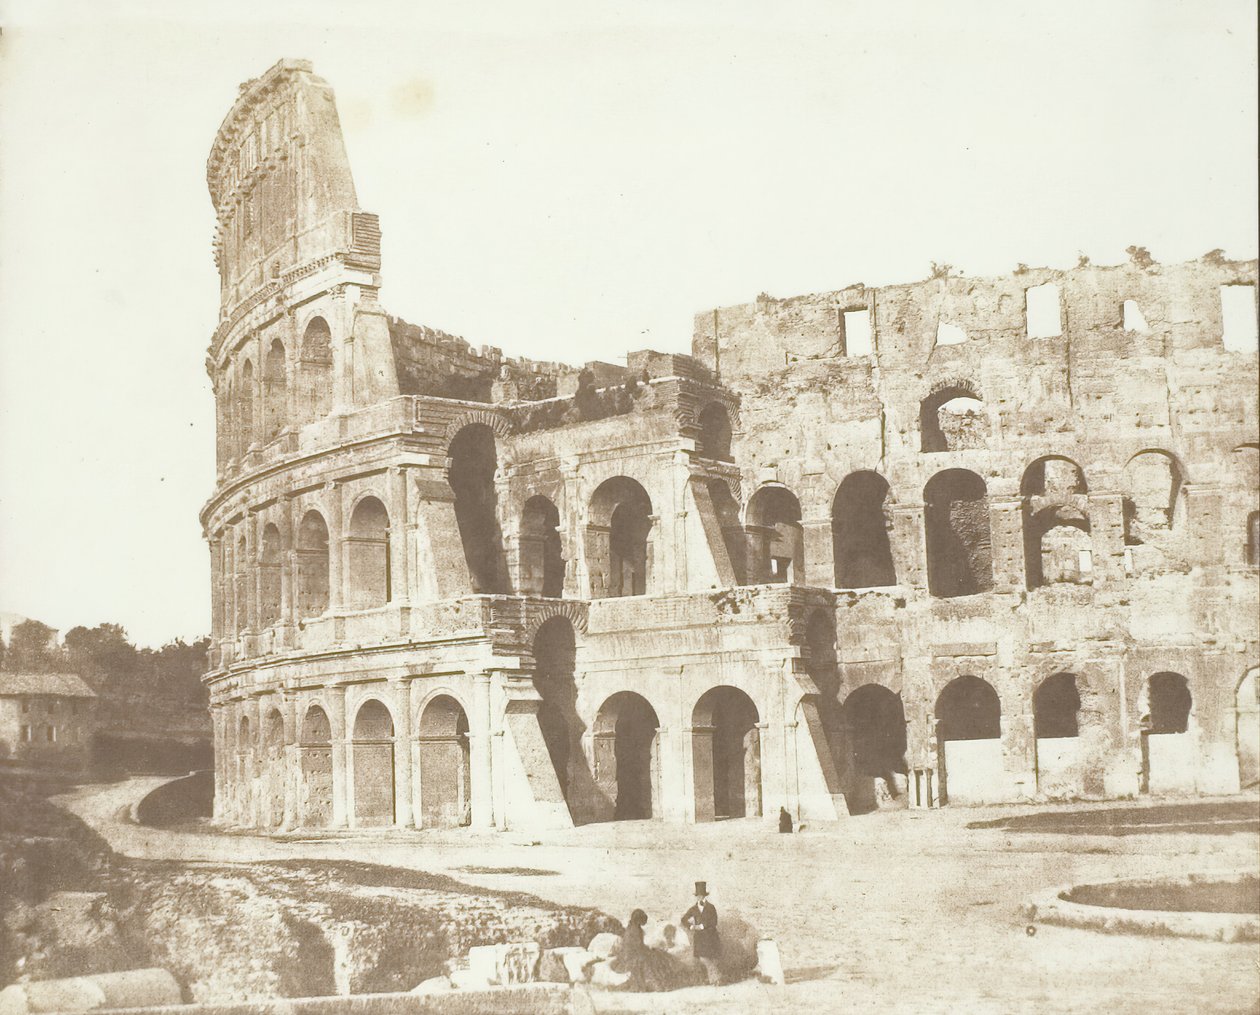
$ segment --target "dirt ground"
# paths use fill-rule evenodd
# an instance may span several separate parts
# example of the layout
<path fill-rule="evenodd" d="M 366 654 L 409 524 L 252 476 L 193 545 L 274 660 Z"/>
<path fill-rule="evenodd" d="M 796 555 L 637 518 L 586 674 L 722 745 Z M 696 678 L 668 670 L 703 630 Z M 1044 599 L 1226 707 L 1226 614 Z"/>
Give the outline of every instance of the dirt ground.
<path fill-rule="evenodd" d="M 471 885 L 523 891 L 561 904 L 596 906 L 622 919 L 636 906 L 658 919 L 676 919 L 689 904 L 692 881 L 706 879 L 719 914 L 738 913 L 779 944 L 789 983 L 781 989 L 751 984 L 657 995 L 596 997 L 599 1010 L 682 1012 L 813 1011 L 938 1012 L 1250 1012 L 1260 1010 L 1260 949 L 1253 945 L 1107 934 L 1039 925 L 1031 935 L 1018 910 L 1026 896 L 1053 885 L 1132 877 L 1257 870 L 1260 847 L 1260 801 L 1254 796 L 1223 800 L 881 812 L 789 836 L 753 819 L 677 828 L 643 821 L 589 826 L 536 839 L 515 833 L 382 831 L 271 839 L 199 828 L 149 830 L 127 822 L 127 807 L 163 780 L 137 779 L 122 784 L 84 787 L 57 799 L 102 834 L 116 851 L 138 857 L 239 862 L 279 859 L 355 860 L 451 875 Z"/>

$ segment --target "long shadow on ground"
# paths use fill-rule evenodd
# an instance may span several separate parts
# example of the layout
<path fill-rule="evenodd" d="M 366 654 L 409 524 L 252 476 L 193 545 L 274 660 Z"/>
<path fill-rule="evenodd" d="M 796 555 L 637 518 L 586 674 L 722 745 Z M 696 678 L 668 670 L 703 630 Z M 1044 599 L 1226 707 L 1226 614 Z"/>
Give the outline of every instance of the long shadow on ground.
<path fill-rule="evenodd" d="M 1260 800 L 1232 800 L 1177 803 L 1151 806 L 1048 811 L 969 823 L 967 829 L 997 829 L 1020 832 L 1125 836 L 1132 834 L 1196 834 L 1225 835 L 1241 832 L 1260 833 Z"/>

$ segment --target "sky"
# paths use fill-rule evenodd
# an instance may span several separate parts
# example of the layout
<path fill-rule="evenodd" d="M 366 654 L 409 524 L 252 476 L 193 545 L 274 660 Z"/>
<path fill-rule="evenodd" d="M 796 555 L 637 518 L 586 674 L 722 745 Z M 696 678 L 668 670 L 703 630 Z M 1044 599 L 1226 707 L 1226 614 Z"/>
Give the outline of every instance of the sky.
<path fill-rule="evenodd" d="M 214 484 L 213 402 L 203 360 L 219 307 L 204 159 L 240 84 L 284 57 L 308 58 L 335 89 L 361 207 L 382 217 L 384 304 L 390 312 L 517 355 L 571 361 L 616 360 L 635 348 L 688 352 L 694 313 L 755 298 L 923 279 L 934 261 L 983 276 L 1030 266 L 1121 262 L 1132 243 L 1171 263 L 1220 247 L 1236 258 L 1257 256 L 1256 6 L 1252 0 L 829 3 L 686 2 L 294 3 L 0 0 L 0 607 L 61 627 L 121 622 L 139 645 L 194 638 L 209 630 L 208 556 L 197 517 Z"/>

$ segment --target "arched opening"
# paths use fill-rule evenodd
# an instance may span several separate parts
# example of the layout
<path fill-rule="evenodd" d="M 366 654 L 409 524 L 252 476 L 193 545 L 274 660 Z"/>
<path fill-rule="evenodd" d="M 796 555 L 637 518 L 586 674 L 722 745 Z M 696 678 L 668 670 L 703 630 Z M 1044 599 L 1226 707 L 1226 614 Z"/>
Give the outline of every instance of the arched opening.
<path fill-rule="evenodd" d="M 1246 790 L 1255 787 L 1260 781 L 1260 669 L 1251 669 L 1241 680 L 1236 690 L 1236 740 L 1239 771 L 1240 789 Z"/>
<path fill-rule="evenodd" d="M 498 518 L 495 480 L 497 456 L 494 431 L 486 424 L 470 424 L 460 429 L 451 442 L 448 451 L 449 467 L 448 478 L 455 497 L 456 518 L 474 593 L 508 593 L 503 553 L 503 538 Z"/>
<path fill-rule="evenodd" d="M 312 705 L 306 712 L 302 722 L 299 748 L 301 787 L 299 803 L 300 822 L 303 827 L 318 828 L 330 827 L 332 818 L 332 786 L 331 727 L 327 713 L 318 705 Z"/>
<path fill-rule="evenodd" d="M 1172 455 L 1162 451 L 1152 450 L 1138 453 L 1127 464 L 1124 471 L 1123 509 L 1126 546 L 1158 545 L 1166 540 L 1177 522 L 1177 508 L 1182 482 L 1181 470 Z"/>
<path fill-rule="evenodd" d="M 253 811 L 254 794 L 255 746 L 251 725 L 248 716 L 242 716 L 238 724 L 238 738 L 236 746 L 236 816 L 238 823 L 245 825 L 253 824 L 255 819 Z"/>
<path fill-rule="evenodd" d="M 329 602 L 329 534 L 323 518 L 317 510 L 310 510 L 304 515 L 299 527 L 297 546 L 297 602 L 299 618 L 305 619 L 319 616 L 328 610 Z"/>
<path fill-rule="evenodd" d="M 580 724 L 576 709 L 577 690 L 575 681 L 576 641 L 572 623 L 565 617 L 554 617 L 541 624 L 535 636 L 533 646 L 535 665 L 533 682 L 542 699 L 538 712 L 538 722 L 563 794 L 572 807 L 570 799 L 571 768 L 574 761 L 580 759 Z"/>
<path fill-rule="evenodd" d="M 696 452 L 699 457 L 726 462 L 732 461 L 731 447 L 732 431 L 729 415 L 725 406 L 717 402 L 711 402 L 699 413 L 698 420 L 700 430 L 696 444 Z"/>
<path fill-rule="evenodd" d="M 906 721 L 901 696 L 887 688 L 876 684 L 864 684 L 850 693 L 844 702 L 844 713 L 850 746 L 853 773 L 860 777 L 883 780 L 890 793 L 896 795 L 896 774 L 905 775 L 907 771 L 905 756 L 907 748 Z"/>
<path fill-rule="evenodd" d="M 839 486 L 832 505 L 832 530 L 835 579 L 837 588 L 862 588 L 891 586 L 897 582 L 889 535 L 891 524 L 889 487 L 885 479 L 874 472 L 862 471 L 847 476 Z"/>
<path fill-rule="evenodd" d="M 1076 675 L 1070 673 L 1058 673 L 1047 678 L 1034 690 L 1033 711 L 1035 761 L 1038 792 L 1048 797 L 1061 798 L 1079 796 L 1084 792 L 1088 781 L 1084 766 L 1086 759 L 1078 720 L 1081 704 Z"/>
<path fill-rule="evenodd" d="M 543 496 L 534 496 L 527 501 L 522 512 L 520 527 L 520 590 L 522 594 L 556 598 L 562 598 L 565 570 L 559 526 L 560 522 L 558 509 L 552 501 Z"/>
<path fill-rule="evenodd" d="M 254 424 L 254 402 L 257 394 L 253 363 L 247 359 L 242 368 L 240 382 L 237 389 L 237 413 L 236 411 L 238 459 L 242 457 L 255 441 Z"/>
<path fill-rule="evenodd" d="M 976 391 L 965 385 L 949 385 L 933 392 L 921 402 L 920 415 L 921 451 L 928 453 L 985 448 L 988 440 L 988 423 L 984 413 L 984 404 Z"/>
<path fill-rule="evenodd" d="M 389 537 L 389 518 L 384 504 L 376 497 L 366 497 L 354 508 L 347 537 L 349 584 L 347 591 L 348 604 L 354 609 L 367 609 L 382 606 L 391 600 L 391 567 Z"/>
<path fill-rule="evenodd" d="M 264 721 L 263 731 L 264 751 L 264 776 L 266 786 L 264 824 L 273 828 L 281 826 L 284 819 L 284 788 L 286 767 L 284 756 L 284 723 L 280 711 L 272 708 Z"/>
<path fill-rule="evenodd" d="M 251 596 L 250 585 L 253 579 L 252 571 L 249 566 L 246 536 L 242 533 L 236 543 L 234 604 L 235 608 L 235 631 L 238 635 L 250 630 L 250 618 L 249 607 Z"/>
<path fill-rule="evenodd" d="M 692 714 L 692 753 L 696 821 L 702 821 L 760 815 L 762 810 L 759 713 L 751 698 L 741 690 L 728 686 L 719 686 L 706 691 L 697 702 Z"/>
<path fill-rule="evenodd" d="M 356 825 L 364 827 L 389 825 L 394 822 L 395 806 L 393 720 L 386 706 L 378 700 L 368 699 L 358 710 L 353 725 L 354 813 Z"/>
<path fill-rule="evenodd" d="M 646 594 L 651 582 L 650 538 L 652 526 L 652 505 L 647 493 L 639 483 L 625 476 L 607 480 L 599 486 L 592 497 L 587 535 L 587 560 L 592 598 L 620 597 Z"/>
<path fill-rule="evenodd" d="M 1049 456 L 1031 463 L 1021 480 L 1021 499 L 1025 557 L 1026 585 L 1030 589 L 1056 584 L 1089 584 L 1092 580 L 1093 563 L 1086 481 L 1082 472 L 1075 462 L 1059 456 Z"/>
<path fill-rule="evenodd" d="M 468 720 L 464 708 L 450 695 L 437 695 L 425 706 L 419 721 L 419 758 L 422 822 L 423 827 L 459 827 L 471 824 L 471 769 Z"/>
<path fill-rule="evenodd" d="M 985 483 L 978 475 L 967 470 L 951 469 L 935 474 L 924 488 L 926 541 L 929 592 L 939 597 L 957 597 L 989 591 L 993 586 L 989 510 Z"/>
<path fill-rule="evenodd" d="M 260 609 L 260 623 L 262 628 L 270 627 L 279 621 L 281 610 L 281 567 L 283 554 L 280 530 L 274 523 L 269 523 L 264 528 L 262 536 L 262 550 L 260 562 L 260 590 L 261 594 Z"/>
<path fill-rule="evenodd" d="M 307 325 L 302 338 L 298 377 L 298 411 L 303 422 L 309 422 L 321 419 L 329 413 L 332 402 L 332 357 L 330 328 L 323 317 L 314 317 Z"/>
<path fill-rule="evenodd" d="M 263 364 L 263 391 L 264 439 L 269 441 L 279 434 L 286 422 L 288 393 L 286 351 L 282 341 L 277 339 L 272 342 Z"/>
<path fill-rule="evenodd" d="M 750 499 L 747 508 L 748 560 L 747 579 L 750 584 L 775 583 L 804 583 L 804 546 L 800 504 L 795 495 L 781 486 L 766 486 L 756 491 Z"/>
<path fill-rule="evenodd" d="M 1142 790 L 1152 793 L 1194 791 L 1196 784 L 1197 762 L 1194 739 L 1188 736 L 1192 697 L 1186 678 L 1181 673 L 1159 672 L 1150 676 L 1145 688 L 1146 708 L 1142 720 Z"/>
<path fill-rule="evenodd" d="M 595 722 L 593 742 L 594 780 L 612 820 L 639 820 L 658 816 L 658 773 L 657 744 L 658 716 L 648 701 L 637 693 L 622 691 L 609 697 L 600 708 Z"/>
<path fill-rule="evenodd" d="M 950 803 L 981 803 L 999 801 L 1004 795 L 1004 770 L 1001 746 L 1001 710 L 998 695 L 989 683 L 978 677 L 966 675 L 952 680 L 942 691 L 936 702 L 935 714 L 943 799 Z"/>

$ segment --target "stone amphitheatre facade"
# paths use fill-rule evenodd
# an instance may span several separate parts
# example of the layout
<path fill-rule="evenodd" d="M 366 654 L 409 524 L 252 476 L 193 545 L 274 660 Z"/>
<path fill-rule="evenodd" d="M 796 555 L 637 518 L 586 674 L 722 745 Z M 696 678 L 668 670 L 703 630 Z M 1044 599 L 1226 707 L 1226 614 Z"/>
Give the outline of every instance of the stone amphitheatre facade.
<path fill-rule="evenodd" d="M 359 209 L 331 91 L 304 61 L 283 61 L 242 88 L 208 160 L 223 308 L 206 361 L 217 399 L 217 486 L 201 517 L 212 555 L 213 633 L 208 676 L 216 746 L 216 819 L 261 828 L 419 827 L 544 828 L 626 818 L 687 822 L 742 816 L 824 821 L 887 806 L 1237 790 L 1256 781 L 1259 543 L 1255 260 L 1157 264 L 1135 247 L 1130 263 L 967 279 L 942 270 L 923 282 L 756 301 L 697 314 L 691 356 L 631 351 L 626 364 L 577 367 L 519 359 L 390 317 L 378 302 L 381 264 L 379 219 Z"/>

